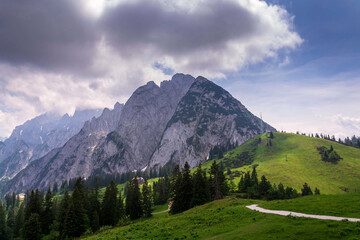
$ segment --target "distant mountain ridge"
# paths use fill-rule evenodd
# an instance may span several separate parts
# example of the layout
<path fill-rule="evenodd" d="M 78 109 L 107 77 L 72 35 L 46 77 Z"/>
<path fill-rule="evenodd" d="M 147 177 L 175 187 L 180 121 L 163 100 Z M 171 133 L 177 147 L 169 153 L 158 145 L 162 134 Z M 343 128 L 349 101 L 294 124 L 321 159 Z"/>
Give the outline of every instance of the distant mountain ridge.
<path fill-rule="evenodd" d="M 16 127 L 9 138 L 0 143 L 0 177 L 11 178 L 15 176 L 18 172 L 27 166 L 30 162 L 43 156 L 53 149 L 60 147 L 66 143 L 70 138 L 78 132 L 87 120 L 97 116 L 101 113 L 99 110 L 83 110 L 79 111 L 75 111 L 73 117 L 66 114 L 62 116 L 54 113 L 46 113 L 27 121 L 22 125 Z"/>
<path fill-rule="evenodd" d="M 79 133 L 72 137 L 64 146 L 49 153 L 40 159 L 35 161 L 17 175 L 3 190 L 8 191 L 22 191 L 33 188 L 45 188 L 51 184 L 80 176 L 87 177 L 91 175 L 110 174 L 149 168 L 157 168 L 170 162 L 183 164 L 187 160 L 192 167 L 204 161 L 213 147 L 219 145 L 223 145 L 229 142 L 233 144 L 241 144 L 254 136 L 269 130 L 275 131 L 275 129 L 252 114 L 237 100 L 226 91 L 217 85 L 203 77 L 195 78 L 189 75 L 175 74 L 170 81 L 163 81 L 158 87 L 154 82 L 150 82 L 136 90 L 121 109 L 104 110 L 101 116 L 86 123 Z"/>

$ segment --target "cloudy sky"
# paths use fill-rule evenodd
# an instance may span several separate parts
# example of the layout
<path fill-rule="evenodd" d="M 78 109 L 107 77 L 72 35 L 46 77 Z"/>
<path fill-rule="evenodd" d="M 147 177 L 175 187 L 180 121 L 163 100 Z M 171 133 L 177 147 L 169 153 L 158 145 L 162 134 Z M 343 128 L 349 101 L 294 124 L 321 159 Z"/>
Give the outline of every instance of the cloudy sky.
<path fill-rule="evenodd" d="M 8 137 L 15 126 L 44 112 L 73 113 L 75 109 L 112 107 L 116 101 L 124 103 L 136 88 L 150 80 L 159 83 L 163 80 L 170 79 L 172 74 L 179 72 L 205 76 L 225 88 L 258 117 L 262 113 L 263 119 L 279 130 L 328 133 L 341 137 L 360 134 L 360 67 L 360 3 L 356 0 L 329 0 L 325 1 L 301 0 L 286 1 L 281 0 L 78 0 L 0 0 L 0 137 Z"/>

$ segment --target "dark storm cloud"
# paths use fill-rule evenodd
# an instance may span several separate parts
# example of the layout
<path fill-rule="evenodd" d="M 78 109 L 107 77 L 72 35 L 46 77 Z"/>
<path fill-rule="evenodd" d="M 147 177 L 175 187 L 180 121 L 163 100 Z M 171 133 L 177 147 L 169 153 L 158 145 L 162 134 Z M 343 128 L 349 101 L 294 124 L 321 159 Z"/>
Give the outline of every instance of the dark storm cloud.
<path fill-rule="evenodd" d="M 190 51 L 199 50 L 209 48 L 221 48 L 227 41 L 247 36 L 256 30 L 256 23 L 257 19 L 248 11 L 235 2 L 231 1 L 209 1 L 205 2 L 199 7 L 192 11 L 183 10 L 177 11 L 164 10 L 164 6 L 158 1 L 153 1 L 137 1 L 121 4 L 114 8 L 108 10 L 102 19 L 100 24 L 105 31 L 108 40 L 122 52 L 133 51 L 134 47 L 149 46 L 155 47 L 163 53 L 170 54 L 186 53 Z"/>
<path fill-rule="evenodd" d="M 32 65 L 50 70 L 62 71 L 82 69 L 88 65 L 93 55 L 94 47 L 99 38 L 96 34 L 94 27 L 94 23 L 85 15 L 81 13 L 80 8 L 76 1 L 68 0 L 0 0 L 0 61 L 16 65 Z"/>

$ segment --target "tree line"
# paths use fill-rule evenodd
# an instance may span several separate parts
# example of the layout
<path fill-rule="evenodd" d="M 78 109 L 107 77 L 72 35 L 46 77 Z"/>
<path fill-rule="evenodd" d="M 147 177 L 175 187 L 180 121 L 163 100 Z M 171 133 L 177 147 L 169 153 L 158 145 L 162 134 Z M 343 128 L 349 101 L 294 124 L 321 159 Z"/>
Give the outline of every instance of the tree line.
<path fill-rule="evenodd" d="M 336 138 L 335 135 L 330 136 L 329 134 L 325 134 L 319 133 L 321 134 L 315 133 L 316 134 L 310 133 L 307 135 L 310 137 L 320 138 L 328 140 L 342 144 L 348 146 L 357 147 L 355 148 L 360 148 L 360 137 L 356 137 L 354 134 L 351 138 L 349 137 L 344 138 L 344 140 L 343 140 L 340 138 Z M 295 133 L 301 135 L 306 135 L 305 133 L 301 133 L 298 131 Z"/>
<path fill-rule="evenodd" d="M 49 187 L 44 197 L 40 190 L 28 191 L 23 202 L 14 194 L 9 194 L 5 196 L 4 202 L 0 204 L 0 240 L 5 239 L 69 239 L 92 233 L 109 226 L 121 225 L 142 217 L 151 217 L 154 205 L 167 204 L 170 200 L 169 209 L 170 214 L 176 214 L 211 201 L 221 199 L 231 192 L 241 193 L 240 197 L 269 199 L 284 199 L 313 194 L 309 185 L 305 183 L 301 194 L 291 187 L 285 187 L 281 184 L 273 185 L 263 176 L 258 180 L 256 169 L 254 166 L 252 173 L 248 172 L 243 174 L 236 189 L 232 181 L 228 182 L 221 167 L 215 160 L 209 169 L 203 169 L 201 163 L 192 174 L 190 170 L 190 165 L 186 162 L 182 170 L 178 164 L 174 168 L 172 174 L 159 178 L 151 187 L 147 180 L 135 175 L 124 187 L 124 195 L 118 188 L 115 182 L 111 181 L 102 195 L 98 183 L 95 179 L 95 186 L 90 190 L 85 184 L 85 179 L 77 178 L 71 193 L 67 191 L 63 194 L 55 196 Z M 316 187 L 315 194 L 321 194 Z"/>
<path fill-rule="evenodd" d="M 89 191 L 84 185 L 83 178 L 78 178 L 75 183 L 72 193 L 67 192 L 55 198 L 49 187 L 45 196 L 38 190 L 27 192 L 23 203 L 17 198 L 15 202 L 7 200 L 10 197 L 5 197 L 5 202 L 0 204 L 0 240 L 5 239 L 15 239 L 19 238 L 32 240 L 41 239 L 69 239 L 81 236 L 82 234 L 95 232 L 104 226 L 114 226 L 142 216 L 147 217 L 151 216 L 151 209 L 152 205 L 151 196 L 151 189 L 146 180 L 142 187 L 142 193 L 140 190 L 137 176 L 131 180 L 127 193 L 127 197 L 124 205 L 124 198 L 113 180 L 107 187 L 102 197 L 100 194 L 98 184 Z"/>
<path fill-rule="evenodd" d="M 264 199 L 268 200 L 283 199 L 289 199 L 296 198 L 300 196 L 313 195 L 311 188 L 307 183 L 304 183 L 303 187 L 301 190 L 301 194 L 297 192 L 294 188 L 288 186 L 286 187 L 281 183 L 272 185 L 270 181 L 263 175 L 259 182 L 256 167 L 253 167 L 252 173 L 248 172 L 242 175 L 238 185 L 238 193 L 242 193 L 244 197 L 255 199 Z M 315 188 L 315 194 L 318 195 L 320 194 L 320 190 L 317 188 Z"/>

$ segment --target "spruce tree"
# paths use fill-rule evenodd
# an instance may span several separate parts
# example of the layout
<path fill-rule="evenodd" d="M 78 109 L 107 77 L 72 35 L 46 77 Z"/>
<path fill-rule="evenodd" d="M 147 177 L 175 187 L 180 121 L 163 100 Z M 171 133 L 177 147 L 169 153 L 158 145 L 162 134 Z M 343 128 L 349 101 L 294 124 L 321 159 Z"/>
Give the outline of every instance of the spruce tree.
<path fill-rule="evenodd" d="M 23 228 L 24 222 L 24 203 L 21 204 L 16 216 L 13 231 L 14 237 L 19 237 L 20 235 L 21 229 Z"/>
<path fill-rule="evenodd" d="M 193 188 L 192 190 L 193 194 L 191 202 L 191 207 L 198 206 L 196 205 L 201 205 L 209 201 L 210 201 L 210 191 L 207 178 L 206 177 L 206 172 L 205 175 L 202 169 L 202 165 L 200 164 L 197 169 L 193 176 Z"/>
<path fill-rule="evenodd" d="M 256 185 L 257 187 L 258 183 L 258 178 L 256 170 L 256 167 L 253 167 L 253 170 L 251 175 L 251 179 L 252 185 Z"/>
<path fill-rule="evenodd" d="M 117 215 L 118 220 L 122 220 L 125 216 L 125 212 L 124 203 L 122 197 L 121 192 L 120 190 L 117 204 Z"/>
<path fill-rule="evenodd" d="M 37 213 L 31 213 L 30 217 L 25 221 L 23 231 L 23 236 L 25 240 L 37 240 L 41 239 L 41 227 L 39 219 L 39 214 Z"/>
<path fill-rule="evenodd" d="M 67 191 L 66 191 L 63 199 L 61 202 L 59 212 L 59 218 L 58 216 L 59 222 L 59 227 L 60 239 L 65 239 L 67 236 L 67 229 L 66 222 L 69 211 L 71 199 Z"/>
<path fill-rule="evenodd" d="M 245 193 L 246 191 L 244 180 L 244 175 L 241 175 L 241 176 L 238 186 L 238 191 L 241 193 Z"/>
<path fill-rule="evenodd" d="M 310 187 L 307 183 L 304 183 L 302 190 L 301 188 L 302 194 L 302 196 L 311 195 L 313 195 L 312 191 Z"/>
<path fill-rule="evenodd" d="M 52 209 L 53 205 L 52 193 L 49 186 L 45 197 L 45 201 L 43 205 L 43 209 L 40 216 L 41 227 L 42 229 L 42 233 L 46 235 L 50 233 L 50 227 L 54 219 L 53 208 Z"/>
<path fill-rule="evenodd" d="M 228 188 L 226 180 L 224 174 L 219 168 L 218 164 L 214 161 L 210 169 L 210 176 L 211 186 L 209 186 L 213 189 L 211 191 L 213 196 L 211 197 L 215 200 L 222 199 L 225 194 L 227 194 L 228 190 Z"/>
<path fill-rule="evenodd" d="M 117 222 L 118 218 L 117 217 L 117 206 L 116 208 L 117 202 L 117 189 L 116 184 L 112 180 L 111 183 L 106 188 L 101 207 L 101 225 L 104 226 L 114 226 Z"/>
<path fill-rule="evenodd" d="M 179 165 L 176 165 L 173 171 L 173 173 L 171 179 L 171 202 L 170 213 L 173 214 L 179 213 L 182 211 L 181 194 L 181 189 L 182 175 L 180 171 Z"/>
<path fill-rule="evenodd" d="M 31 193 L 28 199 L 28 201 L 25 208 L 25 221 L 30 218 L 31 214 L 35 213 L 39 215 L 40 215 L 41 212 L 42 198 L 40 191 L 38 189 L 34 192 L 35 191 L 31 191 Z"/>
<path fill-rule="evenodd" d="M 10 206 L 9 210 L 8 211 L 7 222 L 7 226 L 12 230 L 13 230 L 15 222 L 15 211 L 13 206 Z"/>
<path fill-rule="evenodd" d="M 271 190 L 271 185 L 269 181 L 268 181 L 264 175 L 261 178 L 261 180 L 259 184 L 258 191 L 260 196 L 266 196 L 268 195 L 270 190 Z"/>
<path fill-rule="evenodd" d="M 6 220 L 6 213 L 4 208 L 2 202 L 0 202 L 0 240 L 7 240 L 8 238 L 7 231 L 8 233 L 7 229 Z"/>
<path fill-rule="evenodd" d="M 99 200 L 98 178 L 96 178 L 95 181 L 95 186 L 92 190 L 89 197 L 89 211 L 88 209 L 89 214 L 90 226 L 93 232 L 96 232 L 100 227 L 100 214 L 101 208 Z"/>
<path fill-rule="evenodd" d="M 145 181 L 142 187 L 142 194 L 143 208 L 144 216 L 147 217 L 151 217 L 152 215 L 152 197 L 151 188 L 148 184 L 147 180 L 145 178 Z"/>
<path fill-rule="evenodd" d="M 132 180 L 129 186 L 126 201 L 126 214 L 129 215 L 130 219 L 133 220 L 140 218 L 143 214 L 141 195 L 138 183 L 137 177 L 135 176 Z"/>
<path fill-rule="evenodd" d="M 190 165 L 187 163 L 189 162 L 185 162 L 184 168 L 182 174 L 180 190 L 180 199 L 182 207 L 181 206 L 181 211 L 184 211 L 190 209 L 191 205 L 191 201 L 193 196 L 193 189 L 191 176 L 190 171 Z"/>
<path fill-rule="evenodd" d="M 59 191 L 57 182 L 56 181 L 53 185 L 52 191 L 54 195 Z"/>
<path fill-rule="evenodd" d="M 78 178 L 75 183 L 74 188 L 74 190 L 71 197 L 71 203 L 69 209 L 69 216 L 71 216 L 71 222 L 73 222 L 73 224 L 71 224 L 71 230 L 69 236 L 70 237 L 78 237 L 85 232 L 88 226 L 88 222 L 89 222 L 87 214 L 85 207 L 86 206 L 85 191 L 81 178 Z"/>
<path fill-rule="evenodd" d="M 283 184 L 281 183 L 279 183 L 278 188 L 279 198 L 281 199 L 285 199 L 286 197 L 285 189 Z"/>

